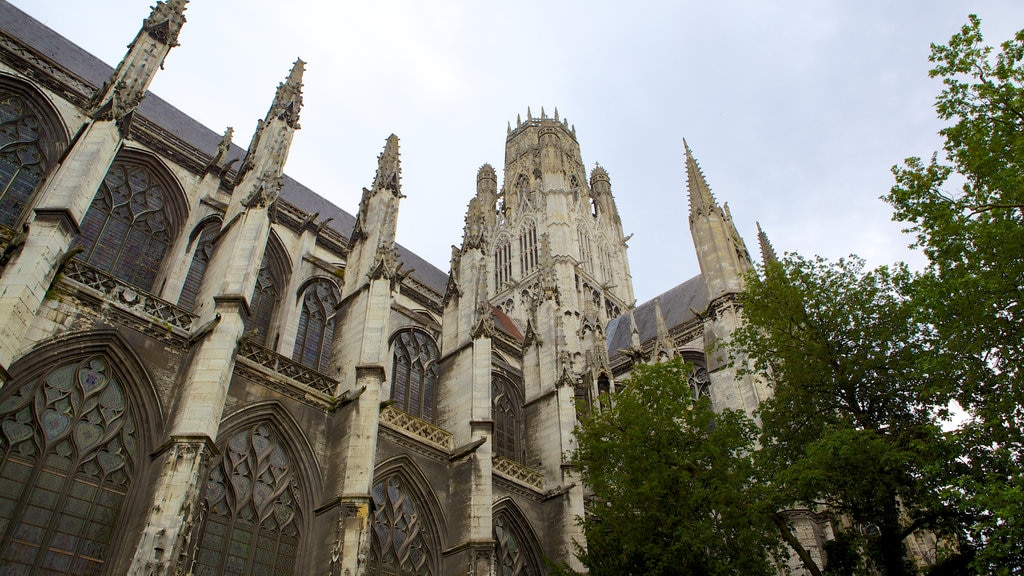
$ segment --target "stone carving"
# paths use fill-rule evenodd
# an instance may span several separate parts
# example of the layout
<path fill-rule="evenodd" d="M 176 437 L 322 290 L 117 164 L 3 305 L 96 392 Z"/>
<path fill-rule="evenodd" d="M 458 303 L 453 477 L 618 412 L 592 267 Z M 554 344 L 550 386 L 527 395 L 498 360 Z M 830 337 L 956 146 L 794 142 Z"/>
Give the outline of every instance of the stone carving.
<path fill-rule="evenodd" d="M 338 382 L 319 372 L 264 347 L 247 338 L 239 344 L 238 356 L 272 372 L 276 373 L 289 379 L 296 383 L 330 396 L 334 396 Z"/>
<path fill-rule="evenodd" d="M 72 259 L 67 264 L 63 271 L 65 278 L 99 292 L 105 300 L 136 313 L 144 315 L 152 320 L 169 325 L 187 332 L 191 329 L 197 317 L 185 310 L 135 288 L 124 282 L 76 260 Z"/>
<path fill-rule="evenodd" d="M 403 431 L 427 443 L 447 451 L 453 448 L 453 438 L 451 433 L 424 420 L 415 417 L 391 406 L 387 406 L 380 413 L 380 423 L 390 428 Z"/>

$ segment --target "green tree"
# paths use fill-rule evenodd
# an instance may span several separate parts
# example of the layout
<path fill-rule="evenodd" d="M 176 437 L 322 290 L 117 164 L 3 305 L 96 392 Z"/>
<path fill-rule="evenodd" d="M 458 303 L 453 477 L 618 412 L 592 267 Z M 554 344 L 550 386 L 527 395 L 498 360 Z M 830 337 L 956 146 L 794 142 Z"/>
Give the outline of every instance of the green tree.
<path fill-rule="evenodd" d="M 1024 29 L 997 52 L 983 42 L 979 19 L 974 15 L 946 45 L 932 45 L 932 77 L 942 78 L 944 86 L 934 105 L 939 117 L 950 124 L 939 132 L 944 139 L 943 152 L 934 154 L 928 163 L 913 157 L 893 169 L 897 182 L 885 199 L 896 209 L 894 219 L 905 222 L 916 236 L 915 245 L 929 258 L 929 266 L 913 285 L 911 293 L 920 306 L 923 321 L 935 327 L 930 347 L 936 351 L 931 369 L 951 376 L 930 392 L 936 400 L 955 400 L 967 413 L 967 421 L 957 432 L 967 470 L 947 492 L 972 523 L 967 543 L 979 548 L 975 568 L 982 573 L 1024 573 L 1024 416 L 1024 382 L 1020 376 L 1024 356 L 1024 309 L 1020 300 L 1024 284 Z"/>
<path fill-rule="evenodd" d="M 905 267 L 864 270 L 862 261 L 854 257 L 833 263 L 791 255 L 748 277 L 741 299 L 745 321 L 732 340 L 735 357 L 751 359 L 748 368 L 772 383 L 774 393 L 759 409 L 762 426 L 757 462 L 778 508 L 805 503 L 832 515 L 847 550 L 863 550 L 859 563 L 844 562 L 850 573 L 877 571 L 888 576 L 917 573 L 915 566 L 907 560 L 903 540 L 918 528 L 940 529 L 951 512 L 937 497 L 938 470 L 948 462 L 950 446 L 936 424 L 934 407 L 922 401 L 920 391 L 935 386 L 935 377 L 922 369 L 921 358 L 928 354 L 922 335 L 928 329 L 915 321 L 915 304 L 901 293 L 912 277 Z"/>
<path fill-rule="evenodd" d="M 577 553 L 591 575 L 775 575 L 772 553 L 778 542 L 755 481 L 751 453 L 757 428 L 743 413 L 734 411 L 714 412 L 706 398 L 696 401 L 687 381 L 691 368 L 678 359 L 665 363 L 637 366 L 628 380 L 612 399 L 610 408 L 589 414 L 577 427 L 578 448 L 573 456 L 595 498 L 583 523 L 588 545 Z"/>

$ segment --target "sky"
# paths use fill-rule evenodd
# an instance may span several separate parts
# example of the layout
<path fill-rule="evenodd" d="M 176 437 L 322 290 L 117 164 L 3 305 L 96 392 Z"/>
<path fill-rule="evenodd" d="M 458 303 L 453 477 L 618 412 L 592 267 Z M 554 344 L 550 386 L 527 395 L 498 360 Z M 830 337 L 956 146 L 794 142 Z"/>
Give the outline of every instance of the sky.
<path fill-rule="evenodd" d="M 755 222 L 760 222 L 777 251 L 836 258 L 856 253 L 873 265 L 905 261 L 916 267 L 924 263 L 881 198 L 893 184 L 890 168 L 910 156 L 928 157 L 941 146 L 933 104 L 942 82 L 928 77 L 930 43 L 944 43 L 976 12 L 988 43 L 999 44 L 1024 26 L 1024 3 L 1019 0 L 860 0 L 690 1 L 532 0 L 497 2 L 460 0 L 347 2 L 304 0 L 192 0 L 186 13 L 187 23 L 150 90 L 218 133 L 233 125 L 235 143 L 244 147 L 297 56 L 307 61 L 301 127 L 293 142 L 285 172 L 353 215 L 363 187 L 371 185 L 378 155 L 391 132 L 401 139 L 403 201 L 399 212 L 398 241 L 446 272 L 452 244 L 460 244 L 466 205 L 474 194 L 477 168 L 488 162 L 502 173 L 507 122 L 556 108 L 575 127 L 586 167 L 599 163 L 608 171 L 626 235 L 636 297 L 641 303 L 700 273 L 687 224 L 688 210 L 682 138 L 686 138 L 717 200 L 727 203 L 753 257 L 759 255 Z M 12 0 L 13 4 L 113 66 L 150 11 L 152 0 Z"/>

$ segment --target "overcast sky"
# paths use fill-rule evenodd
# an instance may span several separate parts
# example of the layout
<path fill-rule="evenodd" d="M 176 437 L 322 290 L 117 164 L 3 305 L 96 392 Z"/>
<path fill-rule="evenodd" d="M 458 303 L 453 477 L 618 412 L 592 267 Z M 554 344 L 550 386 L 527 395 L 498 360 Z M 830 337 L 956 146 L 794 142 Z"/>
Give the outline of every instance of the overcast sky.
<path fill-rule="evenodd" d="M 233 125 L 236 143 L 245 147 L 296 56 L 307 61 L 301 123 L 285 171 L 354 215 L 362 187 L 371 184 L 378 156 L 390 132 L 401 138 L 404 198 L 399 217 L 398 241 L 446 271 L 452 245 L 460 242 L 466 204 L 474 193 L 476 170 L 486 162 L 502 172 L 506 123 L 554 107 L 575 126 L 587 169 L 598 162 L 608 170 L 626 234 L 633 233 L 629 253 L 637 299 L 644 301 L 699 273 L 688 228 L 682 138 L 686 138 L 718 201 L 727 202 L 751 253 L 757 256 L 756 220 L 765 228 L 777 250 L 835 258 L 855 252 L 874 265 L 903 260 L 921 263 L 880 198 L 892 186 L 891 166 L 910 156 L 928 156 L 940 146 L 932 103 L 942 84 L 928 77 L 930 42 L 944 43 L 975 12 L 981 17 L 987 42 L 997 45 L 1024 26 L 1024 3 L 1019 0 L 840 1 L 818 0 L 654 2 L 528 0 L 516 2 L 433 0 L 353 2 L 301 0 L 191 0 L 183 33 L 150 89 L 218 133 Z M 16 5 L 111 65 L 118 63 L 153 3 L 149 0 L 11 0 Z"/>

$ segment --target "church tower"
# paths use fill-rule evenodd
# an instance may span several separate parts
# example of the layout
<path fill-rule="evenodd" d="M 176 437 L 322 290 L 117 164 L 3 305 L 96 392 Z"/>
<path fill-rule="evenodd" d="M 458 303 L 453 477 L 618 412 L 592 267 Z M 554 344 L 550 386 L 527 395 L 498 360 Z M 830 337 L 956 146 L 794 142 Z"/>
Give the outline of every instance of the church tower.
<path fill-rule="evenodd" d="M 480 505 L 466 504 L 485 513 L 469 523 L 478 527 L 468 546 L 488 536 L 490 508 L 482 505 L 499 497 L 489 484 L 492 468 L 521 464 L 541 473 L 545 491 L 553 495 L 547 504 L 552 539 L 547 555 L 573 561 L 574 542 L 585 543 L 575 518 L 583 516 L 583 488 L 574 467 L 564 459 L 574 447 L 577 399 L 585 406 L 595 405 L 599 393 L 610 391 L 612 377 L 603 327 L 633 305 L 634 299 L 621 222 L 613 199 L 609 174 L 597 165 L 588 180 L 574 128 L 557 114 L 549 118 L 543 110 L 537 119 L 531 113 L 508 128 L 503 185 L 499 189 L 496 171 L 487 164 L 477 174 L 477 193 L 469 205 L 462 247 L 453 247 L 452 270 L 444 303 L 442 383 L 448 397 L 459 396 L 466 405 L 442 411 L 442 425 L 456 430 L 456 444 L 480 442 L 472 484 Z M 496 342 L 511 333 L 521 349 L 502 356 Z M 444 419 L 444 413 L 465 415 L 469 411 L 473 417 L 468 427 Z M 503 406 L 506 398 L 513 398 L 514 424 Z M 509 434 L 508 426 L 515 425 L 521 440 Z M 459 439 L 458 427 L 467 428 Z"/>

